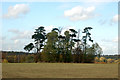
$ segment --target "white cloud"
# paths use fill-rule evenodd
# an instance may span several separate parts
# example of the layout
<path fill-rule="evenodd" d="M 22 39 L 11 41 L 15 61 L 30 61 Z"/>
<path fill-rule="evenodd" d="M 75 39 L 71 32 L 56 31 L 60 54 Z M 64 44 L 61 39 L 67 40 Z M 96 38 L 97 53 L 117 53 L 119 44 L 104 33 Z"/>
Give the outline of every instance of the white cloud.
<path fill-rule="evenodd" d="M 12 40 L 21 39 L 31 39 L 31 37 L 33 33 L 32 31 L 22 31 L 15 29 L 12 29 L 8 30 L 8 31 L 14 34 L 14 35 L 16 35 L 11 38 Z"/>
<path fill-rule="evenodd" d="M 19 43 L 19 40 L 15 39 L 17 40 L 14 40 L 15 45 L 16 44 Z"/>
<path fill-rule="evenodd" d="M 75 21 L 82 20 L 86 20 L 94 17 L 98 15 L 94 14 L 95 8 L 94 6 L 93 6 L 86 8 L 79 6 L 75 6 L 77 7 L 73 7 L 72 9 L 64 11 L 64 16 L 69 18 L 70 20 Z"/>
<path fill-rule="evenodd" d="M 11 29 L 7 31 L 10 32 L 17 34 L 21 32 L 20 31 L 16 29 Z"/>
<path fill-rule="evenodd" d="M 9 6 L 8 11 L 9 12 L 5 14 L 4 13 L 3 18 L 17 18 L 28 13 L 30 9 L 29 8 L 28 4 L 17 4 L 14 6 Z"/>
<path fill-rule="evenodd" d="M 112 22 L 116 23 L 114 22 L 118 22 L 118 16 L 117 13 L 114 17 L 113 15 Z"/>
<path fill-rule="evenodd" d="M 20 39 L 16 37 L 16 39 L 10 39 L 12 38 L 8 39 L 10 38 L 4 39 L 3 38 L 2 45 L 2 50 L 9 51 L 24 51 L 24 49 L 25 45 L 31 42 L 33 42 L 32 39 L 23 39 L 25 40 L 21 39 Z M 13 35 L 13 37 L 14 37 L 14 36 Z M 19 36 L 18 35 L 18 37 L 19 37 Z M 1 47 L 1 46 L 0 45 L 0 47 Z"/>
<path fill-rule="evenodd" d="M 107 39 L 105 38 L 101 40 L 102 42 L 110 44 L 108 43 L 114 43 L 118 42 L 118 37 L 116 37 L 112 39 Z"/>
<path fill-rule="evenodd" d="M 97 22 L 100 23 L 100 25 L 103 25 L 107 23 L 108 22 L 107 19 L 102 19 Z"/>
<path fill-rule="evenodd" d="M 118 42 L 118 37 L 117 37 L 113 39 L 113 42 Z"/>
<path fill-rule="evenodd" d="M 103 18 L 97 22 L 101 23 L 99 24 L 102 25 L 107 24 L 107 23 L 112 26 L 114 24 L 118 23 L 119 19 L 119 15 L 117 14 L 113 16 L 109 19 L 103 19 Z"/>
<path fill-rule="evenodd" d="M 118 53 L 118 44 L 114 43 L 115 42 L 111 42 L 107 43 L 109 42 L 105 42 L 101 41 L 103 42 L 99 42 L 100 47 L 102 48 L 104 56 L 105 55 L 112 55 Z"/>
<path fill-rule="evenodd" d="M 22 51 L 26 43 L 27 45 L 28 41 L 27 40 L 23 41 L 21 39 L 21 41 L 17 39 L 15 40 L 8 40 L 8 39 L 4 41 L 3 41 L 2 45 L 3 43 L 2 50 L 8 51 L 6 50 L 10 50 L 12 51 L 15 50 L 13 51 L 19 50 L 17 51 Z"/>
<path fill-rule="evenodd" d="M 2 42 L 4 46 L 3 45 L 2 50 L 12 50 L 17 51 L 15 50 L 20 51 L 24 51 L 24 49 L 23 49 L 25 45 L 26 45 L 31 42 L 34 42 L 33 38 L 32 40 L 31 37 L 34 33 L 34 31 L 36 28 L 32 31 L 28 31 L 26 30 L 22 31 L 17 29 L 11 29 L 7 31 L 13 34 L 12 35 L 10 38 L 11 39 L 7 39 Z M 52 26 L 47 26 L 44 28 L 48 31 L 47 34 L 49 32 L 54 28 L 56 27 Z"/>
<path fill-rule="evenodd" d="M 99 42 L 100 45 L 103 51 L 103 54 L 107 54 L 105 55 L 109 54 L 113 55 L 114 54 L 118 54 L 118 37 L 114 37 L 113 39 L 103 39 L 100 41 Z"/>
<path fill-rule="evenodd" d="M 65 3 L 61 5 L 57 8 L 61 9 L 65 9 L 71 7 L 71 5 L 66 3 Z"/>
<path fill-rule="evenodd" d="M 49 26 L 45 26 L 45 29 L 47 33 L 51 31 L 53 28 L 58 28 L 52 25 Z"/>

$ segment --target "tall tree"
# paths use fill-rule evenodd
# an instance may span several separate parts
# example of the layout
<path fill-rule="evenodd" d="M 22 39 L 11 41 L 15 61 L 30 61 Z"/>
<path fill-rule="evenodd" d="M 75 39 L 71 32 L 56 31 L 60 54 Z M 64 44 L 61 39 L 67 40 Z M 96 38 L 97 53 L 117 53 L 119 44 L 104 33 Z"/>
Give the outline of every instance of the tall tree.
<path fill-rule="evenodd" d="M 92 27 L 86 27 L 82 33 L 85 33 L 85 37 L 84 35 L 82 38 L 84 45 L 84 50 L 83 59 L 83 63 L 85 58 L 86 60 L 86 51 L 87 39 L 89 39 L 89 41 L 93 42 L 93 40 L 92 40 L 90 35 L 92 34 L 88 31 L 92 29 Z"/>
<path fill-rule="evenodd" d="M 74 62 L 75 62 L 79 63 L 80 61 L 80 53 L 82 53 L 82 51 L 80 45 L 81 40 L 79 39 L 80 33 L 80 28 L 77 33 L 78 34 L 76 38 L 73 39 L 74 43 L 75 41 L 76 47 L 72 50 L 74 50 L 73 61 Z"/>
<path fill-rule="evenodd" d="M 99 56 L 100 57 L 101 52 L 102 54 L 102 50 L 98 44 L 99 43 L 96 43 L 91 46 L 88 44 L 88 40 L 89 41 L 93 43 L 93 40 L 91 38 L 91 33 L 89 31 L 93 28 L 89 27 L 86 27 L 82 33 L 86 35 L 81 38 L 83 39 L 79 39 L 79 29 L 77 33 L 77 31 L 73 29 L 69 29 L 69 30 L 64 32 L 64 35 L 61 35 L 61 32 L 62 28 L 54 28 L 51 32 L 47 33 L 47 35 L 46 36 L 45 30 L 43 26 L 41 26 L 37 28 L 32 36 L 32 39 L 34 39 L 34 44 L 32 43 L 29 44 L 24 47 L 24 49 L 28 51 L 28 52 L 32 50 L 34 48 L 36 49 L 38 54 L 35 54 L 34 59 L 35 62 L 41 61 L 50 62 L 78 62 L 76 63 L 83 62 L 92 62 L 94 59 L 95 55 Z M 78 33 L 78 37 L 77 35 Z"/>
<path fill-rule="evenodd" d="M 59 42 L 59 48 L 58 48 L 60 55 L 62 58 L 60 61 L 63 62 L 65 62 L 65 50 L 64 52 L 65 47 L 64 40 L 65 40 L 65 36 L 61 35 L 58 36 Z"/>
<path fill-rule="evenodd" d="M 47 55 L 49 63 L 50 62 L 55 62 L 56 60 L 57 47 L 56 43 L 57 45 L 58 37 L 58 33 L 56 31 L 52 31 L 53 32 L 49 32 L 47 35 L 47 41 L 45 46 L 44 51 Z"/>
<path fill-rule="evenodd" d="M 72 52 L 72 47 L 73 47 L 75 43 L 74 42 L 75 39 L 72 38 L 76 37 L 77 31 L 76 31 L 73 29 L 69 29 L 70 31 L 70 36 L 71 40 L 70 38 L 71 48 L 71 54 Z"/>
<path fill-rule="evenodd" d="M 43 26 L 41 26 L 36 29 L 35 30 L 34 34 L 32 35 L 32 39 L 34 39 L 35 43 L 35 47 L 37 51 L 37 53 L 39 53 L 44 45 L 45 44 L 43 44 L 46 38 L 46 35 L 45 30 Z"/>
<path fill-rule="evenodd" d="M 62 28 L 60 27 L 58 28 L 53 28 L 52 31 L 57 31 L 58 33 L 58 37 L 57 50 L 57 62 L 60 62 L 60 56 L 61 50 L 60 45 L 61 47 L 61 40 L 60 42 L 61 38 L 60 40 L 61 36 Z"/>
<path fill-rule="evenodd" d="M 46 35 L 45 30 L 43 26 L 41 26 L 36 29 L 35 30 L 34 34 L 32 35 L 32 39 L 34 39 L 35 45 L 32 44 L 34 43 L 31 43 L 24 47 L 25 50 L 29 51 L 33 49 L 34 47 L 37 51 L 37 54 L 35 54 L 35 62 L 39 62 L 37 61 L 40 60 L 41 57 L 40 54 L 41 56 L 40 51 L 43 49 L 44 45 L 45 42 L 44 42 L 46 39 Z"/>
<path fill-rule="evenodd" d="M 70 51 L 71 46 L 70 41 L 70 35 L 69 31 L 65 31 L 64 33 L 65 37 L 63 41 L 64 47 L 64 62 L 71 62 L 72 58 L 71 49 Z"/>

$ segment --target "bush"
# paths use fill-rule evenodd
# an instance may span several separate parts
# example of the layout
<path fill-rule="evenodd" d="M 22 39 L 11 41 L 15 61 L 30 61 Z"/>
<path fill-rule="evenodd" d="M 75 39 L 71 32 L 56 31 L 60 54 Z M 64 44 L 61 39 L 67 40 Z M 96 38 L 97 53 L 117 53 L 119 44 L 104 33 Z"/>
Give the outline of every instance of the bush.
<path fill-rule="evenodd" d="M 104 57 L 100 57 L 100 62 L 107 62 L 106 58 Z"/>
<path fill-rule="evenodd" d="M 98 62 L 99 62 L 99 58 L 97 57 L 95 57 L 95 63 Z"/>
<path fill-rule="evenodd" d="M 119 64 L 120 62 L 119 60 L 116 60 L 113 62 Z"/>
<path fill-rule="evenodd" d="M 3 59 L 3 63 L 8 63 L 8 60 L 7 59 Z"/>
<path fill-rule="evenodd" d="M 114 63 L 115 60 L 110 58 L 108 60 L 107 58 L 107 63 Z"/>

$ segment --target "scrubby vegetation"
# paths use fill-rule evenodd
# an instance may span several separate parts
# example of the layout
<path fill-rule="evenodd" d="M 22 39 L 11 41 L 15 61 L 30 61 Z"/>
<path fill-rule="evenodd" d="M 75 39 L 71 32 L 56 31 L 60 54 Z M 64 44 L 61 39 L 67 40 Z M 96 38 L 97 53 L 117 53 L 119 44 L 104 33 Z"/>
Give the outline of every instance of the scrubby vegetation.
<path fill-rule="evenodd" d="M 105 64 L 108 63 L 115 63 L 119 64 L 120 63 L 120 59 L 114 59 L 108 58 L 108 59 L 104 57 L 99 57 L 101 58 L 95 57 L 95 63 L 101 63 Z"/>

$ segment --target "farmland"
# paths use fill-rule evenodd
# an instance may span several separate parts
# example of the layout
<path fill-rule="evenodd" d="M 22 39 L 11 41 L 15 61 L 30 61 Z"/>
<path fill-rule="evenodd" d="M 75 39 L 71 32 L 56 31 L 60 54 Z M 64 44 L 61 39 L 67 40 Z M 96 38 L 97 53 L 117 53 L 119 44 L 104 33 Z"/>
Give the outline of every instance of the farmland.
<path fill-rule="evenodd" d="M 2 66 L 2 77 L 5 78 L 117 78 L 118 76 L 118 65 L 116 64 L 91 64 L 75 63 L 3 63 Z"/>

